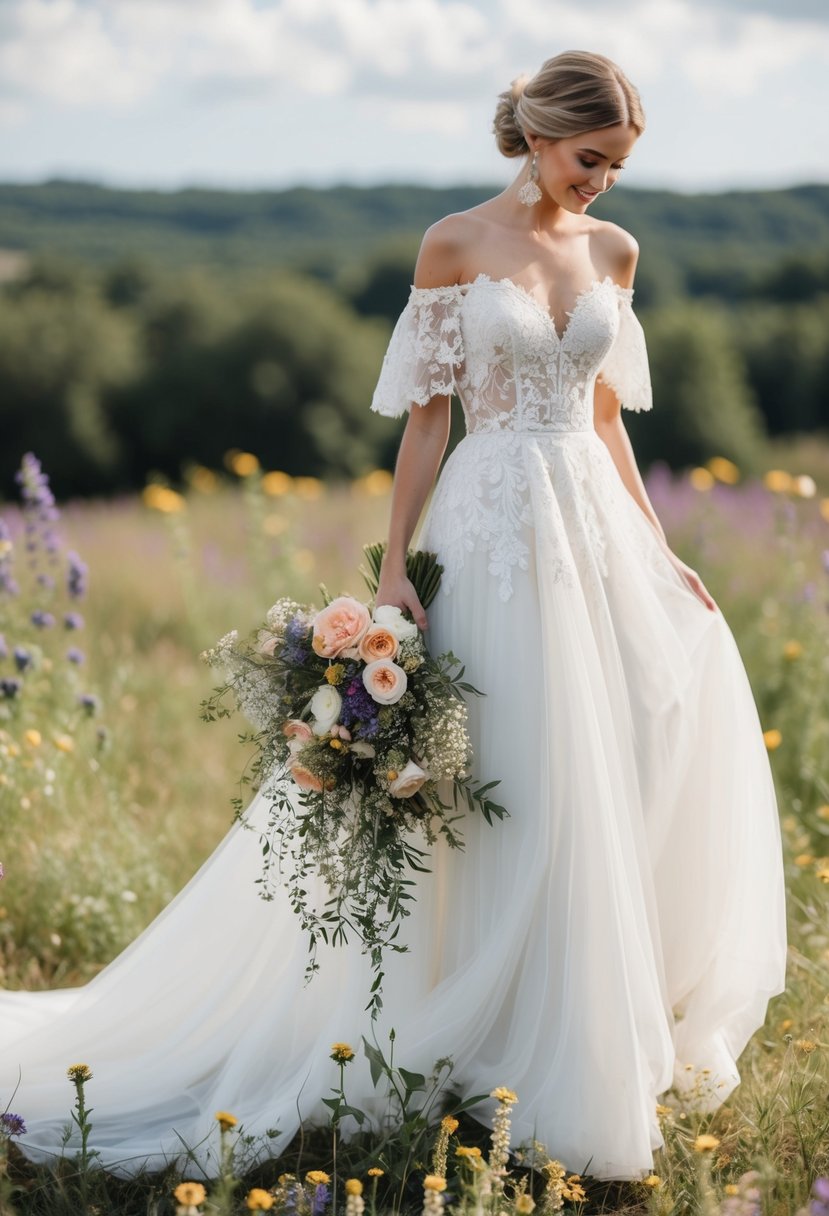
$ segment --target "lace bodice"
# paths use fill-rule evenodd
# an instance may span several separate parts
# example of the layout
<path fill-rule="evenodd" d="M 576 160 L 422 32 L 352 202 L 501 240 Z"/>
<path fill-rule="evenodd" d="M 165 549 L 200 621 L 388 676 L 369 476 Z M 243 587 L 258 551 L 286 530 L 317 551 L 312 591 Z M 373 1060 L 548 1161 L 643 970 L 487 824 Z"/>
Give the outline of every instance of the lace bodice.
<path fill-rule="evenodd" d="M 651 390 L 644 333 L 632 309 L 633 289 L 620 287 L 608 276 L 593 281 L 577 298 L 560 335 L 547 308 L 525 288 L 508 278 L 494 279 L 482 272 L 471 282 L 437 288 L 411 288 L 409 299 L 393 330 L 370 407 L 376 412 L 397 418 L 414 404 L 425 405 L 433 396 L 455 392 L 462 403 L 468 433 L 500 431 L 579 431 L 593 428 L 593 389 L 598 375 L 614 389 L 623 407 L 639 411 L 652 408 Z"/>

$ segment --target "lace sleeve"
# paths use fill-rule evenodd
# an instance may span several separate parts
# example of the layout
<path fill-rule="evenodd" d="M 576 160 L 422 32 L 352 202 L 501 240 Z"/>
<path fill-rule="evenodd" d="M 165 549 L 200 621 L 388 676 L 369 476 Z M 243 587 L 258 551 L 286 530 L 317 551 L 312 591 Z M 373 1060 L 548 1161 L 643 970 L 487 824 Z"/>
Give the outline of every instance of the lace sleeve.
<path fill-rule="evenodd" d="M 452 394 L 455 386 L 455 371 L 463 362 L 462 340 L 459 315 L 461 292 L 459 286 L 420 288 L 412 286 L 408 301 L 396 324 L 388 345 L 370 407 L 373 411 L 389 417 L 398 417 L 409 410 L 413 402 L 423 407 L 435 396 Z"/>
<path fill-rule="evenodd" d="M 652 406 L 652 390 L 645 336 L 640 322 L 633 311 L 632 304 L 633 289 L 620 289 L 620 321 L 616 337 L 599 371 L 599 378 L 612 388 L 623 407 L 635 411 L 650 410 Z"/>

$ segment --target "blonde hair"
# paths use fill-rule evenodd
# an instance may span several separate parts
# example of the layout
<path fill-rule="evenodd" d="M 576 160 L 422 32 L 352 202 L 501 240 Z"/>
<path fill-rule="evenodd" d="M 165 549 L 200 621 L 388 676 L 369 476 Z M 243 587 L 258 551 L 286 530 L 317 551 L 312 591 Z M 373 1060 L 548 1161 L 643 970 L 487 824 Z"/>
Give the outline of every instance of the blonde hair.
<path fill-rule="evenodd" d="M 631 124 L 640 135 L 645 127 L 645 117 L 638 91 L 613 61 L 597 52 L 567 51 L 546 60 L 533 77 L 523 74 L 512 81 L 511 87 L 499 95 L 493 126 L 498 148 L 505 157 L 517 157 L 530 151 L 524 131 L 530 131 L 552 140 L 567 138 L 585 132 L 619 124 Z"/>

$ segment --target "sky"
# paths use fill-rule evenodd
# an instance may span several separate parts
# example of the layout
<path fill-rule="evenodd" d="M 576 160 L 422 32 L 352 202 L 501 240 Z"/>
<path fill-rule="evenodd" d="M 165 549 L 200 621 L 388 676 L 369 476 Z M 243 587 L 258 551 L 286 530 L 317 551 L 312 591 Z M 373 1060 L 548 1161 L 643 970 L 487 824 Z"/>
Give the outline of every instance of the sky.
<path fill-rule="evenodd" d="M 596 50 L 616 60 L 641 92 L 648 124 L 623 174 L 624 184 L 694 191 L 788 186 L 829 179 L 829 0 L 473 0 L 0 0 L 0 181 L 36 182 L 58 177 L 129 187 L 279 189 L 293 185 L 509 183 L 521 165 L 498 154 L 490 128 L 498 94 L 519 74 L 536 72 L 545 59 L 565 49 Z"/>

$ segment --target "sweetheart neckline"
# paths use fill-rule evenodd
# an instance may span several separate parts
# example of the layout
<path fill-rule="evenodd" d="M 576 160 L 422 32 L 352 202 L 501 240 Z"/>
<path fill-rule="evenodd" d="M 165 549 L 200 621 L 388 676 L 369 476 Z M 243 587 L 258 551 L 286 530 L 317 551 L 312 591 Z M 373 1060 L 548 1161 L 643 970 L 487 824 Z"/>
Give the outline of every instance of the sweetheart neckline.
<path fill-rule="evenodd" d="M 612 279 L 610 275 L 592 279 L 589 284 L 576 295 L 571 309 L 564 311 L 567 320 L 560 334 L 558 330 L 555 318 L 549 308 L 527 288 L 509 276 L 494 278 L 486 272 L 479 272 L 475 279 L 456 285 L 460 287 L 468 288 L 481 284 L 495 286 L 504 285 L 513 287 L 520 295 L 529 300 L 548 321 L 552 332 L 560 346 L 565 341 L 574 317 L 581 303 L 598 288 L 608 284 L 622 293 L 632 293 L 632 289 L 623 287 Z"/>

